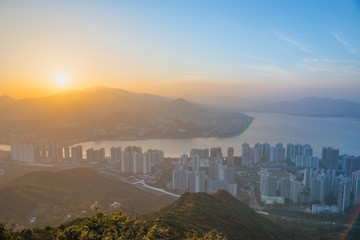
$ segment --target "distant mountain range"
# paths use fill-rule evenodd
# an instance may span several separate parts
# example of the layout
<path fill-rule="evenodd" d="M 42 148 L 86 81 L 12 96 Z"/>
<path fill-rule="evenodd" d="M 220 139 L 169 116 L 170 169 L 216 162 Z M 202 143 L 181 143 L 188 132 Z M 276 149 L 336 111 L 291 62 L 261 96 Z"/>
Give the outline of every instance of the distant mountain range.
<path fill-rule="evenodd" d="M 259 107 L 257 111 L 268 112 L 280 113 L 284 113 L 294 115 L 304 116 L 325 117 L 343 117 L 360 118 L 360 102 L 354 102 L 329 98 L 307 98 L 294 101 L 281 102 L 266 104 Z"/>
<path fill-rule="evenodd" d="M 113 211 L 124 210 L 130 214 L 132 213 L 138 215 L 154 211 L 174 201 L 172 197 L 156 195 L 140 189 L 132 185 L 100 174 L 87 168 L 75 168 L 77 169 L 65 170 L 56 172 L 44 171 L 39 171 L 31 172 L 16 178 L 0 188 L 0 222 L 22 228 L 31 226 L 36 227 L 44 227 L 50 225 L 54 226 L 78 217 L 90 216 L 96 213 L 96 209 L 103 211 Z"/>
<path fill-rule="evenodd" d="M 284 101 L 269 103 L 271 102 L 257 101 L 242 98 L 223 96 L 216 96 L 212 97 L 189 97 L 191 100 L 218 107 L 241 111 L 244 112 L 258 112 L 279 113 L 302 116 L 323 117 L 339 117 L 360 118 L 360 102 L 329 98 L 306 98 L 293 101 Z"/>
<path fill-rule="evenodd" d="M 148 94 L 137 94 L 119 89 L 114 89 L 101 86 L 80 91 L 73 91 L 47 97 L 16 100 L 6 96 L 0 97 L 0 134 L 2 142 L 8 142 L 14 139 L 54 139 L 77 140 L 106 139 L 155 138 L 204 137 L 221 137 L 240 134 L 251 124 L 252 118 L 236 112 L 213 110 L 189 102 L 183 99 L 170 99 Z"/>

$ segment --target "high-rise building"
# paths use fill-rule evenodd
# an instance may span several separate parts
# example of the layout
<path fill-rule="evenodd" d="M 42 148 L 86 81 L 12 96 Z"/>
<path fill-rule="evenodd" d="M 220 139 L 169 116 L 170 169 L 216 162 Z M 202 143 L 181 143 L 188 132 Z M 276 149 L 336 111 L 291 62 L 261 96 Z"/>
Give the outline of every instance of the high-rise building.
<path fill-rule="evenodd" d="M 262 160 L 262 144 L 258 143 L 257 142 L 252 150 L 253 150 L 253 164 L 256 164 Z"/>
<path fill-rule="evenodd" d="M 276 152 L 277 157 L 277 161 L 282 162 L 285 160 L 285 148 L 284 148 L 282 143 L 278 143 L 277 145 L 276 143 L 276 148 L 277 154 Z"/>
<path fill-rule="evenodd" d="M 219 180 L 223 180 L 224 178 L 223 166 L 222 162 L 222 158 L 218 158 L 216 159 L 211 159 L 209 163 L 209 178 L 212 179 Z"/>
<path fill-rule="evenodd" d="M 290 201 L 291 199 L 293 203 L 297 203 L 298 201 L 298 197 L 300 193 L 301 187 L 301 182 L 300 182 L 293 178 L 291 178 L 290 181 Z"/>
<path fill-rule="evenodd" d="M 35 156 L 34 147 L 32 144 L 28 143 L 11 143 L 11 159 L 15 161 L 23 162 L 28 163 L 34 163 L 35 161 Z"/>
<path fill-rule="evenodd" d="M 342 154 L 344 155 L 340 155 L 339 158 L 339 165 L 341 170 L 344 170 L 345 168 L 345 158 L 350 157 L 351 157 L 351 156 L 347 154 Z"/>
<path fill-rule="evenodd" d="M 270 147 L 270 162 L 281 162 L 285 160 L 285 149 L 281 143 L 277 143 L 275 147 Z"/>
<path fill-rule="evenodd" d="M 189 170 L 188 161 L 188 155 L 186 154 L 182 154 L 179 159 L 179 165 L 182 165 L 184 170 Z"/>
<path fill-rule="evenodd" d="M 319 200 L 322 204 L 325 202 L 325 198 L 327 193 L 326 190 L 327 182 L 327 178 L 325 174 L 314 174 L 311 181 L 311 190 L 310 192 L 312 201 Z"/>
<path fill-rule="evenodd" d="M 305 168 L 304 171 L 304 177 L 303 182 L 305 190 L 306 189 L 311 189 L 311 183 L 314 173 L 313 169 L 311 168 Z"/>
<path fill-rule="evenodd" d="M 340 150 L 329 147 L 327 149 L 325 146 L 322 150 L 322 160 L 325 164 L 326 162 L 326 167 L 330 169 L 337 169 L 338 167 L 339 155 L 339 151 Z"/>
<path fill-rule="evenodd" d="M 310 145 L 306 145 L 305 147 L 304 145 L 303 152 L 303 156 L 307 156 L 312 157 L 313 155 L 313 147 L 312 149 Z"/>
<path fill-rule="evenodd" d="M 350 200 L 351 184 L 351 180 L 348 178 L 344 178 L 340 183 L 339 181 L 338 190 L 338 206 L 339 212 L 344 212 L 350 205 Z"/>
<path fill-rule="evenodd" d="M 87 149 L 86 154 L 87 158 L 87 162 L 104 162 L 105 160 L 105 152 L 104 148 L 98 149 L 99 150 L 91 148 L 89 149 Z"/>
<path fill-rule="evenodd" d="M 235 182 L 235 177 L 234 179 L 235 173 L 235 169 L 233 167 L 229 166 L 223 166 L 224 176 L 224 180 L 229 183 L 231 183 L 231 184 Z"/>
<path fill-rule="evenodd" d="M 337 199 L 338 195 L 338 190 L 339 184 L 345 177 L 344 175 L 340 175 L 336 177 L 335 176 L 333 189 L 332 196 Z"/>
<path fill-rule="evenodd" d="M 245 143 L 243 144 L 242 145 L 241 155 L 242 159 L 242 164 L 243 166 L 247 166 L 251 164 L 251 160 L 252 160 L 250 156 L 250 149 L 249 144 Z"/>
<path fill-rule="evenodd" d="M 319 168 L 319 158 L 317 157 L 301 155 L 297 155 L 295 159 L 295 163 L 297 167 L 315 168 Z"/>
<path fill-rule="evenodd" d="M 214 158 L 223 157 L 222 152 L 220 147 L 212 147 L 210 150 L 210 158 Z"/>
<path fill-rule="evenodd" d="M 164 161 L 164 152 L 161 150 L 154 150 L 150 149 L 146 152 L 150 152 L 151 156 L 151 163 L 153 166 L 161 163 Z"/>
<path fill-rule="evenodd" d="M 143 165 L 143 154 L 140 152 L 134 151 L 132 154 L 132 160 L 133 162 L 132 167 L 133 165 L 132 173 L 136 174 L 140 174 L 143 173 L 144 166 Z"/>
<path fill-rule="evenodd" d="M 177 169 L 173 170 L 172 175 L 173 179 L 172 184 L 173 182 L 173 189 L 176 190 L 184 191 L 188 190 L 189 185 L 188 178 L 189 171 L 183 169 L 183 165 L 179 165 Z"/>
<path fill-rule="evenodd" d="M 334 190 L 334 186 L 336 175 L 336 170 L 334 169 L 327 169 L 326 171 L 327 181 L 327 185 L 326 190 L 327 194 L 332 194 L 332 193 Z"/>
<path fill-rule="evenodd" d="M 74 163 L 79 163 L 83 162 L 83 157 L 82 146 L 80 145 L 76 146 L 75 146 L 71 148 L 71 162 Z"/>
<path fill-rule="evenodd" d="M 122 152 L 121 147 L 111 147 L 110 152 L 111 161 L 114 162 L 121 162 L 122 160 Z"/>
<path fill-rule="evenodd" d="M 152 165 L 151 160 L 152 162 L 151 153 L 150 155 L 148 151 L 144 153 L 143 154 L 142 172 L 143 174 L 147 174 L 151 173 L 151 169 Z"/>
<path fill-rule="evenodd" d="M 280 196 L 283 197 L 285 198 L 283 199 L 290 199 L 290 179 L 288 178 L 281 178 L 280 183 L 281 184 L 280 187 Z"/>
<path fill-rule="evenodd" d="M 295 158 L 295 148 L 293 144 L 292 143 L 288 143 L 290 144 L 287 144 L 286 153 L 286 158 L 291 159 Z"/>
<path fill-rule="evenodd" d="M 232 166 L 234 166 L 234 149 L 233 147 L 229 147 L 227 150 L 227 165 Z"/>
<path fill-rule="evenodd" d="M 192 171 L 195 171 L 200 169 L 200 159 L 199 155 L 194 155 L 191 157 L 192 163 Z"/>
<path fill-rule="evenodd" d="M 270 144 L 266 143 L 265 142 L 262 146 L 262 160 L 265 161 L 270 161 Z"/>
<path fill-rule="evenodd" d="M 358 157 L 346 157 L 345 159 L 344 168 L 344 172 L 345 176 L 352 177 L 352 173 L 358 170 L 360 170 L 360 156 Z"/>
<path fill-rule="evenodd" d="M 276 158 L 277 160 L 276 153 L 276 148 L 274 147 L 270 147 L 270 156 L 269 161 L 271 162 L 275 162 Z"/>
<path fill-rule="evenodd" d="M 295 152 L 295 157 L 299 155 L 302 155 L 303 153 L 303 146 L 302 145 L 298 143 L 298 144 L 295 145 L 295 150 L 294 148 Z"/>
<path fill-rule="evenodd" d="M 197 193 L 198 192 L 206 192 L 206 187 L 205 189 L 206 183 L 205 185 L 206 179 L 206 175 L 198 170 L 187 173 L 189 174 L 188 175 L 189 179 L 189 192 Z"/>
<path fill-rule="evenodd" d="M 143 168 L 142 150 L 141 147 L 133 146 L 129 146 L 125 148 L 124 152 L 124 156 L 121 163 L 121 169 L 123 173 L 141 173 Z"/>
<path fill-rule="evenodd" d="M 201 158 L 199 159 L 209 159 L 209 150 L 208 148 L 204 149 L 199 149 L 193 148 L 192 150 L 191 148 L 190 154 L 190 158 L 195 155 L 197 155 Z"/>
<path fill-rule="evenodd" d="M 353 172 L 352 177 L 352 185 L 351 189 L 354 196 L 354 205 L 360 205 L 360 170 Z"/>
<path fill-rule="evenodd" d="M 270 172 L 264 172 L 266 173 L 262 173 L 260 177 L 260 190 L 261 196 L 276 196 L 277 182 L 277 178 L 276 176 L 272 176 Z"/>
<path fill-rule="evenodd" d="M 71 161 L 70 154 L 70 150 L 68 146 L 64 147 L 64 163 L 70 163 Z"/>

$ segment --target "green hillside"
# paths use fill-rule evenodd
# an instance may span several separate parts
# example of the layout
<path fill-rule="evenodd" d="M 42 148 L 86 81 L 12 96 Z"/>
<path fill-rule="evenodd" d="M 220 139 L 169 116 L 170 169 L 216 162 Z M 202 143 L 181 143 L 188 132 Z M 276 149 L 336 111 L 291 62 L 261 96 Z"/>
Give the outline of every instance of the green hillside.
<path fill-rule="evenodd" d="M 201 234 L 208 232 L 214 229 L 224 234 L 229 239 L 283 239 L 284 230 L 267 219 L 263 217 L 225 191 L 220 191 L 212 195 L 204 193 L 191 194 L 187 193 L 183 194 L 181 198 L 172 204 L 151 215 L 146 216 L 146 218 L 157 219 L 159 225 L 165 228 L 169 228 L 177 238 L 181 238 L 185 237 L 184 233 L 188 232 L 190 229 Z"/>
<path fill-rule="evenodd" d="M 7 223 L 8 226 L 15 224 L 15 228 L 55 226 L 75 218 L 89 216 L 95 213 L 94 209 L 96 208 L 104 212 L 123 210 L 134 216 L 155 211 L 175 200 L 171 197 L 158 195 L 144 191 L 130 184 L 125 183 L 113 178 L 108 177 L 86 168 L 78 168 L 56 172 L 42 171 L 28 173 L 10 182 L 4 187 L 0 189 L 0 222 Z M 33 223 L 29 221 L 35 217 L 36 219 Z M 109 206 L 115 202 L 115 205 Z"/>
<path fill-rule="evenodd" d="M 106 215 L 107 214 L 99 213 L 95 216 L 79 219 L 57 228 L 52 228 L 48 227 L 44 229 L 27 229 L 20 232 L 14 232 L 7 230 L 4 226 L 0 224 L 0 240 L 19 240 L 23 239 L 42 240 L 48 240 L 52 239 L 61 240 L 74 240 L 78 239 L 87 240 L 113 239 L 140 240 L 158 240 L 156 239 L 170 240 L 177 239 L 168 229 L 160 227 L 157 223 L 150 225 L 144 222 L 129 217 L 120 211 L 119 213 Z M 196 234 L 191 234 L 185 239 L 192 240 L 227 240 L 220 234 L 213 231 L 198 237 Z"/>

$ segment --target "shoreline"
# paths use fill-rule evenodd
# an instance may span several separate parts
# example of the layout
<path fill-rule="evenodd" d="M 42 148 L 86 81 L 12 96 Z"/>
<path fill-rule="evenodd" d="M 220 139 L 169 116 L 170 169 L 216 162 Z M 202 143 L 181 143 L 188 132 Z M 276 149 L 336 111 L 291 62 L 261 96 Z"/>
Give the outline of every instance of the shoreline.
<path fill-rule="evenodd" d="M 120 137 L 122 136 L 114 137 L 106 137 L 106 136 L 102 138 L 94 137 L 87 137 L 67 140 L 67 139 L 56 140 L 48 139 L 27 139 L 27 141 L 41 142 L 42 141 L 56 142 L 66 144 L 70 146 L 83 143 L 86 142 L 109 141 L 130 141 L 153 140 L 159 140 L 157 139 L 163 140 L 170 139 L 168 140 L 175 139 L 186 139 L 205 138 L 203 139 L 214 138 L 223 139 L 236 137 L 242 134 L 249 128 L 252 123 L 254 119 L 253 119 L 249 125 L 244 129 L 242 131 L 236 132 L 232 134 L 219 135 L 201 136 L 170 136 L 148 137 L 141 137 L 137 136 L 131 137 Z M 11 142 L 23 142 L 18 139 L 14 141 L 0 141 L 0 145 L 9 146 L 10 146 Z"/>

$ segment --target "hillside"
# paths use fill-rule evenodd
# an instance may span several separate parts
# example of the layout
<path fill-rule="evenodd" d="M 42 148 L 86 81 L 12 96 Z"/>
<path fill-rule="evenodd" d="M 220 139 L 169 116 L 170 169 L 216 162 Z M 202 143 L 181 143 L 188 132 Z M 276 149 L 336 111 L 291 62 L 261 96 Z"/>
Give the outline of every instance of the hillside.
<path fill-rule="evenodd" d="M 204 193 L 191 194 L 187 193 L 183 194 L 181 198 L 175 202 L 155 213 L 145 217 L 148 218 L 157 219 L 157 223 L 162 227 L 171 229 L 176 238 L 184 238 L 186 233 L 190 229 L 198 233 L 203 234 L 214 229 L 219 232 L 223 233 L 228 239 L 287 239 L 284 235 L 285 231 L 283 229 L 257 213 L 225 191 L 220 191 L 215 194 L 211 195 Z"/>
<path fill-rule="evenodd" d="M 57 172 L 41 171 L 29 173 L 17 178 L 10 182 L 4 187 L 0 189 L 0 222 L 5 222 L 9 225 L 14 224 L 18 228 L 33 226 L 40 227 L 57 225 L 75 218 L 93 215 L 95 208 L 105 212 L 123 210 L 129 213 L 137 215 L 152 212 L 174 201 L 171 197 L 156 195 L 137 188 L 134 186 L 99 174 L 87 168 L 76 168 L 78 169 L 65 170 Z M 32 223 L 29 221 L 35 217 L 36 221 Z M 119 203 L 112 206 L 110 206 L 115 202 Z"/>
<path fill-rule="evenodd" d="M 60 240 L 70 240 L 85 239 L 89 240 L 106 239 L 143 240 L 156 240 L 160 239 L 165 240 L 174 240 L 176 239 L 169 229 L 162 228 L 156 224 L 150 225 L 144 222 L 129 217 L 125 214 L 121 212 L 112 214 L 104 214 L 99 212 L 94 216 L 75 220 L 56 228 L 47 227 L 44 229 L 27 229 L 20 232 L 15 232 L 7 230 L 4 226 L 0 224 L 0 239 L 5 240 L 19 240 L 23 239 L 42 240 L 51 240 L 55 239 Z M 192 234 L 192 236 L 185 239 L 192 240 L 227 240 L 220 234 L 213 231 L 200 236 Z"/>
<path fill-rule="evenodd" d="M 219 137 L 238 134 L 244 131 L 251 123 L 252 118 L 245 115 L 234 112 L 213 110 L 207 109 L 199 105 L 191 103 L 183 99 L 169 99 L 154 95 L 130 93 L 124 90 L 104 87 L 97 87 L 89 89 L 69 92 L 47 97 L 39 98 L 16 100 L 6 96 L 0 97 L 0 137 L 0 141 L 9 142 L 18 138 L 27 139 L 75 140 L 143 138 L 215 137 Z"/>
<path fill-rule="evenodd" d="M 166 239 L 171 240 L 186 239 L 221 240 L 230 239 L 300 239 L 304 240 L 339 239 L 343 232 L 348 234 L 340 239 L 358 239 L 358 232 L 347 232 L 347 227 L 329 225 L 301 222 L 288 222 L 278 219 L 274 222 L 258 214 L 225 191 L 219 191 L 218 193 L 211 195 L 205 193 L 183 194 L 180 199 L 157 212 L 145 215 L 139 219 L 132 218 L 121 212 L 106 214 L 99 212 L 90 217 L 79 218 L 54 228 L 53 227 L 26 229 L 19 232 L 12 232 L 0 225 L 0 239 L 32 239 L 36 240 L 55 239 L 142 239 Z"/>

